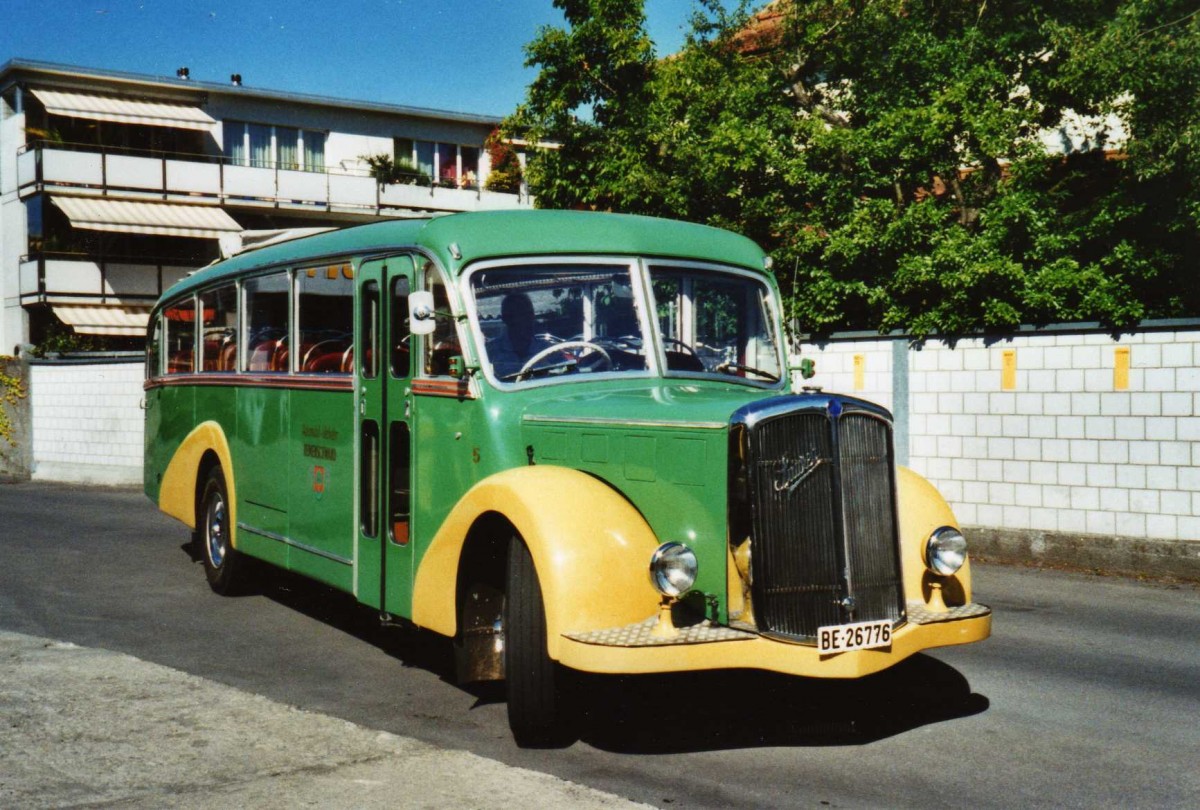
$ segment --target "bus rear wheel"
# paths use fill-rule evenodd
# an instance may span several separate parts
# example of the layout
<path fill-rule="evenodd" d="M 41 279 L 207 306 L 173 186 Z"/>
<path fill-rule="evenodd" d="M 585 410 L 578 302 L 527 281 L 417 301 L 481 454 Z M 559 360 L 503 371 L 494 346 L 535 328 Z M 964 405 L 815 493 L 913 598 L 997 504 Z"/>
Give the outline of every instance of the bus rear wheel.
<path fill-rule="evenodd" d="M 245 590 L 247 574 L 247 561 L 232 545 L 230 506 L 223 471 L 219 465 L 212 468 L 206 480 L 201 500 L 200 519 L 198 529 L 202 557 L 207 580 L 212 590 L 221 595 L 234 595 Z"/>
<path fill-rule="evenodd" d="M 577 739 L 569 683 L 569 671 L 548 656 L 544 602 L 531 554 L 520 537 L 514 536 L 509 543 L 507 563 L 507 583 L 503 622 L 505 637 L 505 673 L 510 727 L 518 746 L 530 748 L 566 747 Z"/>

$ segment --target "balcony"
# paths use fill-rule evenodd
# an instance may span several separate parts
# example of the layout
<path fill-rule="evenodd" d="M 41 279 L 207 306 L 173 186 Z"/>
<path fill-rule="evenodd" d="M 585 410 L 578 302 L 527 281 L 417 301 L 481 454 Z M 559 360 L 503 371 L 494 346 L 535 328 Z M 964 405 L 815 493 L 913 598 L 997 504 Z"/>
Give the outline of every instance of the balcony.
<path fill-rule="evenodd" d="M 164 290 L 198 268 L 180 265 L 177 261 L 140 258 L 100 258 L 68 253 L 44 253 L 21 257 L 19 264 L 19 294 L 22 305 L 37 303 L 78 304 L 136 304 L 148 306 L 154 303 Z"/>
<path fill-rule="evenodd" d="M 22 198 L 40 192 L 65 192 L 75 195 L 100 195 L 240 207 L 387 217 L 399 215 L 401 211 L 462 212 L 530 207 L 533 201 L 526 195 L 427 185 L 394 185 L 381 188 L 373 178 L 359 174 L 331 172 L 310 172 L 287 169 L 232 165 L 220 157 L 197 155 L 146 155 L 101 147 L 40 142 L 25 146 L 18 154 L 17 169 L 19 193 Z"/>
<path fill-rule="evenodd" d="M 128 337 L 144 336 L 150 309 L 162 292 L 198 268 L 178 264 L 178 260 L 139 258 L 95 258 L 80 254 L 44 253 L 20 257 L 19 266 L 19 292 L 21 305 L 50 304 L 57 318 L 79 334 Z"/>

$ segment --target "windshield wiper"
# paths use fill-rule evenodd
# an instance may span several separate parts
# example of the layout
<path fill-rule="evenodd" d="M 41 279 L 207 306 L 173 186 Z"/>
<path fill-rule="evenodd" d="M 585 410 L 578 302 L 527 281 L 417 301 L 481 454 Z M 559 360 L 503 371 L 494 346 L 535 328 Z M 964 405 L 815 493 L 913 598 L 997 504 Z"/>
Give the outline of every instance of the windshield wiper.
<path fill-rule="evenodd" d="M 780 377 L 772 373 L 749 366 L 731 361 L 725 361 L 715 367 L 714 371 L 730 374 L 741 371 L 757 375 L 771 382 L 778 382 Z"/>

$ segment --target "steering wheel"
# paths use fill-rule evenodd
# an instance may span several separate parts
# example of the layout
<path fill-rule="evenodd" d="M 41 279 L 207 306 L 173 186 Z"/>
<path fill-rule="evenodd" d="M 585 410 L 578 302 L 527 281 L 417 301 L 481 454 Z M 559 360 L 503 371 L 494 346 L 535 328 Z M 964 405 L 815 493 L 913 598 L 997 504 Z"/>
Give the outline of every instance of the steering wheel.
<path fill-rule="evenodd" d="M 667 337 L 663 337 L 663 343 L 670 344 L 680 347 L 688 354 L 694 357 L 698 356 L 695 348 L 681 340 Z"/>
<path fill-rule="evenodd" d="M 571 348 L 586 348 L 599 353 L 604 368 L 612 368 L 612 358 L 602 346 L 585 340 L 567 340 L 545 348 L 536 353 L 525 362 L 519 372 L 511 377 L 516 380 L 521 380 L 531 372 L 538 362 L 555 353 Z M 571 365 L 577 365 L 576 361 L 571 361 Z"/>

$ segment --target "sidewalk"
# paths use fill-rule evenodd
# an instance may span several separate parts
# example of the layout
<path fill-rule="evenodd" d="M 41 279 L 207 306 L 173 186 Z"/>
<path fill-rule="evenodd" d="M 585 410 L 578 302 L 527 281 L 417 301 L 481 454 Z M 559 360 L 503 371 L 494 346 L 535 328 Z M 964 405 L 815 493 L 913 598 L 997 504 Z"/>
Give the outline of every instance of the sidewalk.
<path fill-rule="evenodd" d="M 296 808 L 501 808 L 522 807 L 620 808 L 644 806 L 541 773 L 511 767 L 461 751 L 445 750 L 416 740 L 367 729 L 339 719 L 294 709 L 251 694 L 125 655 L 0 631 L 0 808 L 28 808 L 99 805 L 138 808 Z"/>

